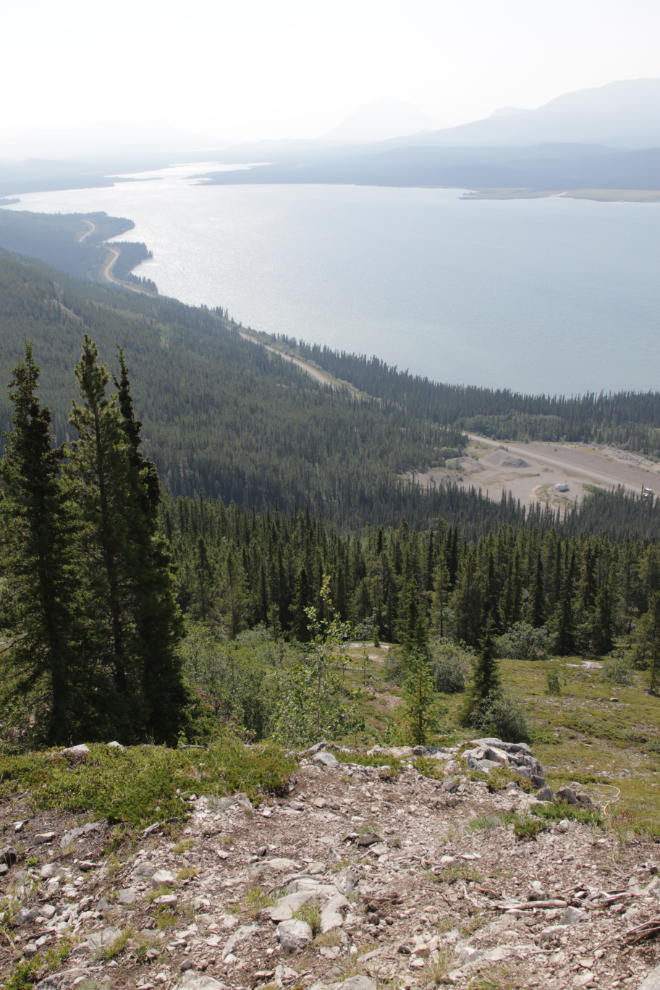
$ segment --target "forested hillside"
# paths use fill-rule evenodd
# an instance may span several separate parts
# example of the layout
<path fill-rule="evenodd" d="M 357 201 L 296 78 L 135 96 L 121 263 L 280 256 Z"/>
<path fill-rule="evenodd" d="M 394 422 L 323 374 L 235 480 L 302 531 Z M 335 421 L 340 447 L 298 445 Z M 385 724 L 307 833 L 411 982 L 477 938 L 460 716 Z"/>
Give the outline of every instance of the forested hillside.
<path fill-rule="evenodd" d="M 325 346 L 311 345 L 282 336 L 271 339 L 359 389 L 388 402 L 398 403 L 415 416 L 498 439 L 611 443 L 620 448 L 660 456 L 660 392 L 591 393 L 575 397 L 519 394 L 508 390 L 436 383 L 389 366 L 379 358 L 334 351 Z"/>
<path fill-rule="evenodd" d="M 371 521 L 393 526 L 404 512 L 413 526 L 428 526 L 447 502 L 445 493 L 428 493 L 402 478 L 403 472 L 455 456 L 465 441 L 460 432 L 410 415 L 394 404 L 385 407 L 378 400 L 359 400 L 349 393 L 323 388 L 291 363 L 242 339 L 224 313 L 76 281 L 64 275 L 53 277 L 10 258 L 0 258 L 0 320 L 3 342 L 0 358 L 0 381 L 6 382 L 22 353 L 26 337 L 34 341 L 34 355 L 42 369 L 41 399 L 52 409 L 54 436 L 59 443 L 66 437 L 74 368 L 85 329 L 98 344 L 102 360 L 112 361 L 117 343 L 126 348 L 146 448 L 155 462 L 166 489 L 173 495 L 198 493 L 258 508 L 270 507 L 276 498 L 285 511 L 304 504 L 337 526 L 359 529 Z M 0 427 L 9 429 L 9 406 L 5 390 L 0 393 Z M 455 494 L 459 507 L 467 502 Z"/>
<path fill-rule="evenodd" d="M 82 214 L 39 214 L 26 211 L 0 210 L 0 248 L 26 256 L 39 259 L 47 265 L 80 279 L 97 280 L 108 257 L 108 250 L 104 245 L 105 240 L 134 228 L 133 220 L 108 216 L 105 212 Z M 144 247 L 144 252 L 132 262 L 134 267 L 147 254 Z"/>
<path fill-rule="evenodd" d="M 262 511 L 278 503 L 284 513 L 306 505 L 336 529 L 363 532 L 367 525 L 397 526 L 404 515 L 411 528 L 426 529 L 441 515 L 452 525 L 458 525 L 466 539 L 476 540 L 503 524 L 537 526 L 545 533 L 557 523 L 554 513 L 538 508 L 529 514 L 510 498 L 498 502 L 452 487 L 423 489 L 405 479 L 405 472 L 439 464 L 457 455 L 467 442 L 463 430 L 482 419 L 483 432 L 496 432 L 494 423 L 511 423 L 507 436 L 525 429 L 524 422 L 571 439 L 626 435 L 628 445 L 644 449 L 643 438 L 660 433 L 660 398 L 657 393 L 557 399 L 435 384 L 394 370 L 381 362 L 299 345 L 299 351 L 340 379 L 351 381 L 361 392 L 323 387 L 286 360 L 241 338 L 225 310 L 186 306 L 178 302 L 79 281 L 5 255 L 0 258 L 0 316 L 3 346 L 0 356 L 0 381 L 7 382 L 28 338 L 34 341 L 35 356 L 42 369 L 41 399 L 52 409 L 55 441 L 65 440 L 74 369 L 86 329 L 98 344 L 102 360 L 112 361 L 117 343 L 126 348 L 145 444 L 170 495 L 202 495 Z M 574 514 L 566 524 L 618 538 L 657 535 L 653 504 L 612 496 L 588 500 L 578 519 Z M 0 428 L 9 429 L 9 403 L 5 391 L 0 391 Z"/>

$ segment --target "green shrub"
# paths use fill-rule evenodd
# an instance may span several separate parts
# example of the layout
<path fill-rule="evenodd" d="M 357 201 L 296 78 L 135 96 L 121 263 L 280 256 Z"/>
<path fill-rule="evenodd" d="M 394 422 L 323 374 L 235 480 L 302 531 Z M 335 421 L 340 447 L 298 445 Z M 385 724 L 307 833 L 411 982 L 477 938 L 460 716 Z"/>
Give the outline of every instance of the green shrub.
<path fill-rule="evenodd" d="M 513 696 L 503 692 L 489 698 L 475 710 L 472 723 L 474 727 L 486 736 L 495 736 L 503 741 L 514 742 L 529 741 L 529 731 L 522 704 Z"/>
<path fill-rule="evenodd" d="M 559 676 L 556 670 L 548 670 L 546 675 L 547 683 L 547 690 L 550 695 L 561 695 L 561 689 Z"/>
<path fill-rule="evenodd" d="M 449 694 L 465 691 L 465 686 L 470 674 L 470 655 L 465 651 L 452 644 L 441 642 L 431 645 L 431 669 L 437 691 Z"/>
<path fill-rule="evenodd" d="M 536 628 L 525 622 L 516 622 L 506 634 L 497 638 L 495 642 L 495 655 L 500 658 L 507 658 L 521 660 L 546 660 L 551 643 L 551 637 L 545 627 Z"/>
<path fill-rule="evenodd" d="M 548 829 L 549 825 L 542 821 L 536 820 L 533 818 L 520 818 L 514 822 L 513 833 L 517 838 L 525 840 L 536 840 L 538 834 L 543 831 Z"/>
<path fill-rule="evenodd" d="M 0 798 L 10 799 L 15 793 L 30 790 L 32 808 L 96 813 L 112 822 L 127 822 L 133 825 L 147 824 L 159 820 L 184 817 L 190 806 L 186 799 L 191 793 L 225 795 L 243 791 L 253 798 L 263 792 L 281 793 L 296 764 L 278 747 L 264 744 L 248 747 L 227 731 L 206 750 L 196 749 L 173 750 L 157 746 L 132 746 L 120 751 L 101 744 L 90 746 L 91 752 L 85 761 L 71 764 L 61 752 L 53 750 L 0 758 Z"/>
<path fill-rule="evenodd" d="M 609 682 L 629 686 L 634 683 L 634 674 L 631 666 L 622 653 L 616 652 L 607 657 L 603 665 L 602 672 L 603 679 Z"/>

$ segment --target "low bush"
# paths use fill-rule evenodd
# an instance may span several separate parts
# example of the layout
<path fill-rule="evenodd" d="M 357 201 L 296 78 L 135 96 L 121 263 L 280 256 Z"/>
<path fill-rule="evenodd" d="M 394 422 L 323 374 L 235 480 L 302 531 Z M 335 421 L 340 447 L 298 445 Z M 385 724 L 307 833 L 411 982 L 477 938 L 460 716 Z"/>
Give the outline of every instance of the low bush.
<path fill-rule="evenodd" d="M 244 745 L 233 735 L 226 733 L 206 749 L 171 749 L 155 746 L 128 746 L 122 751 L 99 744 L 90 746 L 91 751 L 85 761 L 70 762 L 62 751 L 52 750 L 0 758 L 0 798 L 9 799 L 14 795 L 27 789 L 34 809 L 54 808 L 59 811 L 92 812 L 113 822 L 126 822 L 137 825 L 173 818 L 184 818 L 190 806 L 188 799 L 191 794 L 224 795 L 243 791 L 254 799 L 259 793 L 282 793 L 296 763 L 277 747 L 264 744 L 250 747 Z"/>
<path fill-rule="evenodd" d="M 621 652 L 616 652 L 609 655 L 605 660 L 602 670 L 602 675 L 603 679 L 611 683 L 630 686 L 634 683 L 634 674 L 631 665 Z"/>
<path fill-rule="evenodd" d="M 495 642 L 495 655 L 499 658 L 505 658 L 523 660 L 546 660 L 550 649 L 552 638 L 545 626 L 536 628 L 525 622 L 516 622 L 506 634 L 497 638 Z"/>
<path fill-rule="evenodd" d="M 431 645 L 431 669 L 437 691 L 449 694 L 465 691 L 465 686 L 470 674 L 471 667 L 469 654 L 455 645 L 441 641 Z"/>
<path fill-rule="evenodd" d="M 495 736 L 503 741 L 514 742 L 529 741 L 530 737 L 527 723 L 522 705 L 515 696 L 502 692 L 491 698 L 487 698 L 485 703 L 479 706 L 474 712 L 472 722 L 473 726 L 484 736 Z"/>

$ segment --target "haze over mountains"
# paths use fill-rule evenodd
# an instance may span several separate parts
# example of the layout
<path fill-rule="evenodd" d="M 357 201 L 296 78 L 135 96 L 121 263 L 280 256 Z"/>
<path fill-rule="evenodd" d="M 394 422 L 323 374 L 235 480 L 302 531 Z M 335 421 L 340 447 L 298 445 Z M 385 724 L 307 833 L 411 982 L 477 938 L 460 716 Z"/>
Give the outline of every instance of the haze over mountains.
<path fill-rule="evenodd" d="M 387 140 L 393 138 L 416 134 L 422 131 L 434 131 L 446 126 L 410 103 L 391 99 L 382 99 L 360 108 L 323 136 L 325 140 L 359 143 Z"/>
<path fill-rule="evenodd" d="M 115 174 L 160 168 L 175 162 L 216 161 L 226 164 L 252 162 L 265 163 L 240 172 L 209 172 L 200 177 L 210 183 L 347 183 L 381 185 L 546 190 L 605 189 L 659 190 L 660 180 L 660 78 L 616 81 L 603 86 L 565 94 L 534 110 L 502 106 L 488 118 L 455 127 L 443 127 L 412 104 L 384 99 L 359 109 L 318 140 L 280 140 L 228 146 L 208 136 L 190 134 L 159 124 L 137 127 L 111 123 L 65 132 L 33 132 L 0 143 L 0 180 L 0 197 L 23 192 L 108 185 Z"/>

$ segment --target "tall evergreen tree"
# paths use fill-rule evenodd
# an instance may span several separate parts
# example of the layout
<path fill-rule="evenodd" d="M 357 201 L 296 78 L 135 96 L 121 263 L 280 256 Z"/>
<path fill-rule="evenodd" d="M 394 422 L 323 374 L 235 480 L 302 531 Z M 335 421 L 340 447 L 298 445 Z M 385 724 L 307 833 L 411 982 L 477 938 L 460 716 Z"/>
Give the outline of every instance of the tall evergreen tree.
<path fill-rule="evenodd" d="M 39 376 L 31 344 L 26 343 L 25 358 L 14 370 L 9 392 L 13 408 L 13 431 L 5 436 L 6 448 L 0 467 L 2 494 L 0 499 L 2 571 L 6 582 L 2 597 L 3 623 L 12 637 L 12 645 L 4 651 L 3 664 L 7 678 L 5 685 L 8 696 L 20 697 L 31 696 L 31 705 L 37 714 L 36 737 L 49 744 L 79 742 L 82 737 L 97 738 L 97 713 L 92 711 L 92 699 L 99 696 L 84 663 L 85 632 L 84 590 L 79 584 L 80 546 L 76 515 L 60 476 L 65 450 L 52 448 L 50 410 L 41 407 L 36 394 Z"/>
<path fill-rule="evenodd" d="M 70 421 L 79 436 L 71 445 L 67 474 L 75 488 L 84 523 L 88 576 L 95 602 L 95 626 L 99 634 L 99 653 L 112 670 L 116 692 L 112 719 L 117 735 L 127 741 L 150 734 L 159 741 L 173 742 L 182 723 L 186 697 L 176 655 L 176 646 L 181 633 L 179 616 L 174 601 L 171 570 L 167 549 L 158 531 L 159 482 L 152 463 L 140 453 L 140 423 L 134 418 L 127 367 L 120 352 L 121 379 L 119 385 L 120 398 L 106 395 L 110 375 L 105 365 L 99 364 L 97 346 L 85 333 L 82 356 L 75 370 L 82 402 L 73 402 Z"/>
<path fill-rule="evenodd" d="M 123 350 L 119 347 L 120 381 L 115 378 L 124 433 L 128 441 L 128 498 L 124 510 L 129 519 L 129 544 L 125 560 L 130 570 L 125 579 L 130 592 L 128 606 L 133 634 L 131 663 L 138 668 L 144 704 L 143 724 L 139 728 L 142 734 L 152 735 L 159 742 L 174 742 L 184 723 L 184 710 L 188 700 L 177 649 L 182 633 L 182 620 L 174 598 L 174 579 L 168 546 L 159 529 L 158 508 L 161 500 L 160 485 L 156 468 L 152 461 L 139 450 L 141 443 L 141 423 L 134 414 L 130 383 Z"/>

